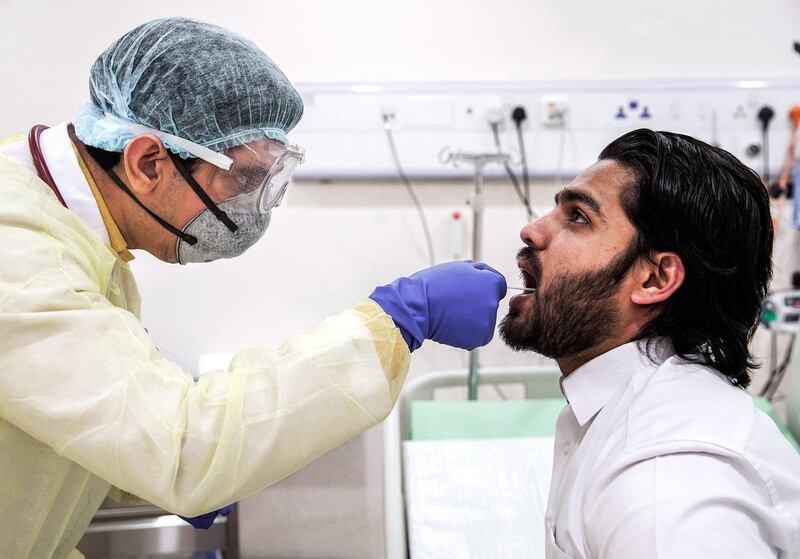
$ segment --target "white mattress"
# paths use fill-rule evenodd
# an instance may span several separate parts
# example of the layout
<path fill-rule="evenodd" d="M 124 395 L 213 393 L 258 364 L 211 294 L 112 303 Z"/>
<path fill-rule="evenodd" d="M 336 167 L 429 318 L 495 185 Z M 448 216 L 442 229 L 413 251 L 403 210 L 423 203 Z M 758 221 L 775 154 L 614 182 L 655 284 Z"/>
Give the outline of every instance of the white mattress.
<path fill-rule="evenodd" d="M 410 554 L 411 559 L 457 558 L 462 559 L 522 558 L 529 559 L 544 558 L 544 518 L 553 459 L 553 437 L 449 441 L 404 441 L 404 478 Z"/>

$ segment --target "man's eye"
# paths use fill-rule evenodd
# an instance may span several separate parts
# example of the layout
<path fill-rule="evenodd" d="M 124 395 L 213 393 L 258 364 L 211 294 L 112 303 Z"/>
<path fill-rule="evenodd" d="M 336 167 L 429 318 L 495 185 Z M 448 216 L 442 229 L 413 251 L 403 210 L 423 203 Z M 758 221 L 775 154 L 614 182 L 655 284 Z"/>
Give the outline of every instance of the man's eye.
<path fill-rule="evenodd" d="M 573 209 L 570 216 L 569 220 L 571 223 L 584 224 L 589 224 L 588 220 L 585 216 L 581 211 L 577 209 Z"/>

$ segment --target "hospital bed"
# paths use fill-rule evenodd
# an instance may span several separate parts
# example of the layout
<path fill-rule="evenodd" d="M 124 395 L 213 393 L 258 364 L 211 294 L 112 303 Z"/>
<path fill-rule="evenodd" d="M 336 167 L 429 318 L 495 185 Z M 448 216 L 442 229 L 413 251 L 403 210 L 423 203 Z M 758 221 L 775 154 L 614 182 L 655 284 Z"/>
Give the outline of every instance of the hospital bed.
<path fill-rule="evenodd" d="M 446 557 L 487 557 L 486 549 L 505 548 L 504 557 L 515 557 L 514 551 L 536 540 L 536 532 L 543 530 L 543 509 L 546 501 L 556 417 L 565 404 L 558 383 L 559 372 L 553 365 L 517 368 L 483 368 L 480 373 L 479 386 L 496 385 L 506 390 L 521 386 L 523 399 L 507 400 L 435 400 L 436 393 L 443 389 L 466 386 L 467 370 L 454 370 L 431 373 L 408 382 L 393 413 L 384 424 L 384 479 L 386 559 Z M 418 496 L 436 496 L 428 507 Z M 453 467 L 469 459 L 469 468 Z M 512 531 L 523 524 L 531 530 Z M 528 547 L 526 557 L 536 557 Z M 540 519 L 523 516 L 541 514 Z M 476 470 L 481 479 L 471 477 Z M 481 506 L 472 506 L 472 501 L 479 501 Z"/>
<path fill-rule="evenodd" d="M 513 385 L 522 388 L 522 400 L 436 400 L 437 391 L 460 387 L 466 390 L 467 370 L 452 370 L 427 374 L 408 382 L 393 413 L 384 424 L 385 559 L 432 559 L 440 557 L 503 559 L 544 557 L 544 515 L 549 487 L 556 420 L 565 403 L 559 385 L 559 370 L 553 366 L 480 369 L 479 386 L 498 385 L 506 390 Z M 754 398 L 757 406 L 771 416 L 799 452 L 800 447 L 768 401 L 762 398 Z"/>

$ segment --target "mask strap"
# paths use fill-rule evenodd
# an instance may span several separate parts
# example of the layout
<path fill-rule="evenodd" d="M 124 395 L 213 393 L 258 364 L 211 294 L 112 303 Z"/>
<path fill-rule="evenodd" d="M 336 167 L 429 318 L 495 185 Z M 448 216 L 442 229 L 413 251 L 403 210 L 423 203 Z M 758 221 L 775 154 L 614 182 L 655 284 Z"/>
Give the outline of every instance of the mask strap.
<path fill-rule="evenodd" d="M 184 179 L 190 186 L 200 199 L 219 221 L 223 223 L 231 232 L 236 232 L 238 227 L 223 210 L 220 209 L 196 181 L 189 171 L 181 157 L 167 150 L 175 166 Z"/>
<path fill-rule="evenodd" d="M 143 204 L 114 171 L 112 167 L 107 165 L 102 162 L 95 160 L 118 187 L 130 197 L 146 212 L 160 224 L 164 228 L 185 242 L 190 245 L 194 245 L 199 241 L 196 237 L 179 230 L 161 218 L 145 206 Z"/>

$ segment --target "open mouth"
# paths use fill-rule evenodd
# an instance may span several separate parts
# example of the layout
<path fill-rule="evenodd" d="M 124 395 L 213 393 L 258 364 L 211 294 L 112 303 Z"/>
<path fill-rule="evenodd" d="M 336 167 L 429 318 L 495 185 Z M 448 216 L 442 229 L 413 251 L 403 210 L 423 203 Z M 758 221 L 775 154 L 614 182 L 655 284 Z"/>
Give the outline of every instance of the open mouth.
<path fill-rule="evenodd" d="M 526 269 L 520 264 L 519 267 L 520 273 L 520 277 L 523 282 L 525 288 L 531 290 L 536 290 L 538 287 L 537 281 L 532 273 Z"/>

